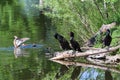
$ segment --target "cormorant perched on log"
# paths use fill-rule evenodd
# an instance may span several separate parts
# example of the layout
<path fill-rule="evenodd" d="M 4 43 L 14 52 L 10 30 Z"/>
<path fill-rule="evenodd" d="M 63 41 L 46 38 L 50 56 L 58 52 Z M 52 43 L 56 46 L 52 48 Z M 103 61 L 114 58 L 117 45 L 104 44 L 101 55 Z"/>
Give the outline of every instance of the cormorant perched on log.
<path fill-rule="evenodd" d="M 85 45 L 91 47 L 93 47 L 96 41 L 96 38 L 98 34 L 95 35 L 89 39 Z"/>
<path fill-rule="evenodd" d="M 61 35 L 57 33 L 55 33 L 54 37 L 59 41 L 60 45 L 63 50 L 70 50 L 71 48 L 68 41 Z"/>
<path fill-rule="evenodd" d="M 82 52 L 82 49 L 81 51 L 80 47 L 79 43 L 75 40 L 74 39 L 74 33 L 72 32 L 70 32 L 70 41 L 71 45 L 74 50 Z"/>
<path fill-rule="evenodd" d="M 111 43 L 112 39 L 112 38 L 110 34 L 110 30 L 108 28 L 106 31 L 106 35 L 104 39 L 103 40 L 104 47 L 107 46 L 108 46 L 108 49 Z"/>

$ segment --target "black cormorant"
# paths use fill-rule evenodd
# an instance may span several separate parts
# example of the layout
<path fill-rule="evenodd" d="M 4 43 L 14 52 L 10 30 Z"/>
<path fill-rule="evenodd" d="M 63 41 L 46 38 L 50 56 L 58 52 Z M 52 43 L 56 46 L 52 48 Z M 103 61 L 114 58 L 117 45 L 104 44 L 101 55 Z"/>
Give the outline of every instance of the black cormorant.
<path fill-rule="evenodd" d="M 112 38 L 110 34 L 110 30 L 108 28 L 106 31 L 106 35 L 104 39 L 103 40 L 104 47 L 107 46 L 108 46 L 108 49 L 111 43 L 112 39 Z"/>
<path fill-rule="evenodd" d="M 82 49 L 81 51 L 80 47 L 79 43 L 75 40 L 74 39 L 74 33 L 72 32 L 70 32 L 70 41 L 71 45 L 74 50 L 82 52 Z"/>
<path fill-rule="evenodd" d="M 97 35 L 96 35 L 92 37 L 87 41 L 86 45 L 90 47 L 93 47 L 96 41 L 96 39 Z"/>
<path fill-rule="evenodd" d="M 55 33 L 54 37 L 59 41 L 60 45 L 63 50 L 70 50 L 71 48 L 68 41 L 61 35 L 57 33 Z"/>

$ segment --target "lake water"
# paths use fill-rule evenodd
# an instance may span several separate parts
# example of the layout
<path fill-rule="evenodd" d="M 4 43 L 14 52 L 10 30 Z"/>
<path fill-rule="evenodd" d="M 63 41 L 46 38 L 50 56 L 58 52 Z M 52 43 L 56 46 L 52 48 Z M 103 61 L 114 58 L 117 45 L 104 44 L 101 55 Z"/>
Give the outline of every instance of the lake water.
<path fill-rule="evenodd" d="M 44 54 L 48 52 L 47 44 L 46 43 L 36 44 L 29 44 L 32 43 L 28 41 L 28 43 L 24 46 L 19 49 L 18 48 L 18 52 L 21 52 L 22 54 L 15 55 L 14 52 L 15 54 L 16 49 L 14 49 L 12 42 L 10 42 L 11 45 L 7 46 L 0 47 L 0 80 L 119 80 L 120 76 L 119 76 L 120 71 L 118 69 L 114 68 L 110 68 L 103 66 L 96 65 L 88 63 L 85 62 L 85 63 L 79 61 L 75 62 L 71 61 L 63 61 L 64 64 L 59 64 L 59 60 L 58 62 L 51 61 L 49 60 L 51 56 L 48 56 L 48 54 Z M 52 48 L 55 49 L 53 52 L 55 52 L 56 49 L 57 48 Z M 4 41 L 2 43 L 6 44 L 8 43 L 4 43 Z M 55 42 L 57 42 L 56 39 Z M 58 45 L 60 44 L 55 44 Z M 8 42 L 9 43 L 9 39 Z M 36 46 L 33 46 L 34 45 Z"/>

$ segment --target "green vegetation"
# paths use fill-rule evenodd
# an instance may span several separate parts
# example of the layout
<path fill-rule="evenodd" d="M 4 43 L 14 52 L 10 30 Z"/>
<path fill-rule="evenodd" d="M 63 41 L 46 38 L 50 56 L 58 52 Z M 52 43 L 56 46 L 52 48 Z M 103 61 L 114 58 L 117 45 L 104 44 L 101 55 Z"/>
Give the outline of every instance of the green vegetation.
<path fill-rule="evenodd" d="M 45 22 L 43 19 L 45 17 L 39 13 L 37 13 L 40 10 L 36 10 L 37 15 L 38 14 L 37 16 L 30 14 L 32 15 L 28 15 L 26 11 L 25 10 L 26 7 L 25 6 L 26 3 L 25 2 L 23 3 L 17 0 L 3 0 L 5 1 L 0 1 L 0 40 L 1 44 L 0 45 L 1 47 L 5 46 L 9 46 L 12 45 L 13 36 L 16 35 L 20 37 L 29 37 L 31 38 L 31 42 L 35 43 L 40 42 L 41 42 L 41 39 L 45 40 L 45 33 L 46 33 L 44 21 Z M 9 39 L 10 42 L 9 44 L 8 42 Z M 33 12 L 32 10 L 31 12 Z M 6 44 L 4 43 L 8 43 Z"/>
<path fill-rule="evenodd" d="M 68 34 L 68 32 L 72 31 L 75 32 L 76 36 L 76 38 L 81 44 L 85 42 L 96 33 L 103 24 L 108 24 L 112 22 L 115 22 L 119 25 L 120 17 L 120 13 L 119 15 L 120 9 L 119 3 L 120 1 L 118 0 L 80 0 L 74 0 L 76 1 L 70 0 L 66 0 L 62 1 L 58 0 L 45 0 L 44 8 L 46 8 L 45 13 L 46 16 L 51 18 L 52 20 L 52 24 L 57 27 L 57 32 L 58 32 L 66 36 L 67 39 L 69 39 Z M 119 36 L 116 32 L 118 32 L 120 29 L 120 27 L 116 25 L 117 30 L 113 31 L 112 37 Z M 118 38 L 116 38 L 115 40 L 114 38 L 112 44 L 113 46 L 116 41 L 117 43 L 116 39 L 118 40 Z"/>
<path fill-rule="evenodd" d="M 12 39 L 15 34 L 16 34 L 20 37 L 26 36 L 31 37 L 31 41 L 34 42 L 40 42 L 41 40 L 45 40 L 49 39 L 45 37 L 52 36 L 47 34 L 49 33 L 53 35 L 53 32 L 58 32 L 65 36 L 68 40 L 69 38 L 68 33 L 71 31 L 75 32 L 76 38 L 81 44 L 81 46 L 91 37 L 97 32 L 102 25 L 103 24 L 108 24 L 112 22 L 117 22 L 117 27 L 116 25 L 117 30 L 113 30 L 112 38 L 113 37 L 112 45 L 116 44 L 115 42 L 119 41 L 118 38 L 114 38 L 120 36 L 116 33 L 120 30 L 119 24 L 120 18 L 119 0 L 80 0 L 74 0 L 76 1 L 70 0 L 66 0 L 62 1 L 58 0 L 45 0 L 43 5 L 39 8 L 35 8 L 34 5 L 36 4 L 31 4 L 31 7 L 37 11 L 35 12 L 39 12 L 39 13 L 36 13 L 36 15 L 29 15 L 33 13 L 31 8 L 31 12 L 28 13 L 24 11 L 26 7 L 25 6 L 26 2 L 25 4 L 23 0 L 20 4 L 20 2 L 16 0 L 7 1 L 9 0 L 5 0 L 0 2 L 1 6 L 0 7 L 0 19 L 1 17 L 0 24 L 0 32 L 2 40 L 6 41 L 6 38 L 8 38 Z M 43 15 L 42 13 L 41 15 L 39 9 L 43 9 Z M 54 31 L 50 31 L 50 29 L 52 30 Z M 4 36 L 1 35 L 5 34 L 4 35 Z"/>

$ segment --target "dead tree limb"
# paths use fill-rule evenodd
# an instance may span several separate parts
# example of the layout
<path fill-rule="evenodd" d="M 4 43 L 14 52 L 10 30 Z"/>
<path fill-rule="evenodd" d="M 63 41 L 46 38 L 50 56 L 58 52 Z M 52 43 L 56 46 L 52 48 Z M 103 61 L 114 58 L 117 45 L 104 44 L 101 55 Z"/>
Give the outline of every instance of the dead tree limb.
<path fill-rule="evenodd" d="M 99 32 L 97 32 L 86 42 L 85 46 L 89 46 L 89 47 L 94 45 L 95 44 L 97 35 L 102 33 L 106 32 L 107 29 L 110 29 L 115 27 L 116 23 L 117 22 L 113 22 L 109 24 L 103 24 L 98 31 Z"/>
<path fill-rule="evenodd" d="M 84 52 L 76 52 L 78 51 L 75 52 L 72 50 L 60 52 L 56 52 L 55 54 L 57 55 L 55 57 L 51 58 L 51 60 L 60 59 L 68 58 L 75 57 L 83 57 L 91 55 L 101 54 L 104 53 L 105 54 L 106 52 L 106 54 L 110 52 L 114 51 L 119 48 L 120 48 L 120 45 L 117 45 L 119 46 L 109 48 L 109 50 L 105 48 L 101 49 L 93 50 L 88 50 Z"/>

